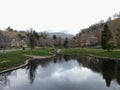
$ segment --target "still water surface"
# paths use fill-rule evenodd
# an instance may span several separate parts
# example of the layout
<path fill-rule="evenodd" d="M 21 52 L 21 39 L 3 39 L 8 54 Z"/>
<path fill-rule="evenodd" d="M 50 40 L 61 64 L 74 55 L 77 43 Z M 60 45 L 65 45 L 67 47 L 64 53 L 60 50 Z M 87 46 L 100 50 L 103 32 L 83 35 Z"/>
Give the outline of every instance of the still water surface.
<path fill-rule="evenodd" d="M 58 56 L 52 59 L 30 61 L 28 65 L 26 67 L 16 70 L 6 73 L 0 75 L 0 90 L 120 90 L 120 61 L 108 60 L 100 60 L 95 58 L 87 57 L 82 57 L 78 56 L 74 57 L 64 56 Z"/>

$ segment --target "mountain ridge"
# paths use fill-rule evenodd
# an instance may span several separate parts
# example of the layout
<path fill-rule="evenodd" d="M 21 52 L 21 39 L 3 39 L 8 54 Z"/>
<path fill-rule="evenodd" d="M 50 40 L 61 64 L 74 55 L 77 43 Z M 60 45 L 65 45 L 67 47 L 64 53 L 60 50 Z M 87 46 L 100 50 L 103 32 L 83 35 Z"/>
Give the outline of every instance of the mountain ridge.
<path fill-rule="evenodd" d="M 71 34 L 67 34 L 62 32 L 51 32 L 53 33 L 48 33 L 49 38 L 50 37 L 54 37 L 52 36 L 55 35 L 58 37 L 67 38 L 65 37 L 70 38 L 74 37 L 75 36 Z"/>

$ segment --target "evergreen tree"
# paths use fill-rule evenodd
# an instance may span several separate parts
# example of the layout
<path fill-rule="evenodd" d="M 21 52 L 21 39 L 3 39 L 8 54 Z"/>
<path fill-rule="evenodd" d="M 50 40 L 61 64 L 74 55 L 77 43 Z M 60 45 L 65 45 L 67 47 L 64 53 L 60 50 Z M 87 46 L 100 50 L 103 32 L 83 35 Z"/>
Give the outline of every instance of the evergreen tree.
<path fill-rule="evenodd" d="M 109 29 L 108 25 L 106 23 L 104 26 L 104 30 L 102 32 L 101 40 L 101 44 L 103 49 L 107 49 L 109 52 L 112 48 L 113 50 L 114 45 L 112 33 Z"/>
<path fill-rule="evenodd" d="M 61 37 L 58 37 L 58 47 L 61 47 L 62 43 L 62 41 Z"/>
<path fill-rule="evenodd" d="M 55 35 L 53 35 L 54 45 L 56 48 L 57 44 L 57 36 Z"/>
<path fill-rule="evenodd" d="M 56 40 L 57 38 L 57 36 L 55 35 L 53 35 L 53 40 Z"/>
<path fill-rule="evenodd" d="M 68 42 L 69 42 L 67 37 L 66 39 L 65 37 L 64 46 L 66 48 L 68 48 Z"/>
<path fill-rule="evenodd" d="M 36 39 L 40 38 L 38 37 L 40 36 L 36 33 L 38 32 L 35 32 L 35 29 L 34 31 L 31 27 L 29 31 L 27 34 L 27 35 L 29 39 L 29 45 L 32 51 L 33 48 L 34 50 L 35 44 Z"/>
<path fill-rule="evenodd" d="M 116 35 L 115 38 L 116 43 L 117 47 L 119 47 L 120 49 L 120 29 L 117 29 Z"/>
<path fill-rule="evenodd" d="M 39 40 L 39 34 L 35 31 L 33 31 L 33 34 L 36 39 Z"/>

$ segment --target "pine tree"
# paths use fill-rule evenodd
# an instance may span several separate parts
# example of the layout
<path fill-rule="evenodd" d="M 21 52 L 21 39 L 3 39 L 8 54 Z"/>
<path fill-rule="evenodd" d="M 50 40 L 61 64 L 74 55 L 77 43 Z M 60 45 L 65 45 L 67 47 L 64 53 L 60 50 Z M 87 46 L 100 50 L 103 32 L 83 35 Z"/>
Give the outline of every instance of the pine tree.
<path fill-rule="evenodd" d="M 35 29 L 34 31 L 31 27 L 29 31 L 27 34 L 27 35 L 29 39 L 29 45 L 32 51 L 35 47 L 35 40 L 37 37 L 38 39 L 37 34 L 35 31 Z"/>
<path fill-rule="evenodd" d="M 56 48 L 57 46 L 57 36 L 55 35 L 53 35 L 54 45 Z"/>
<path fill-rule="evenodd" d="M 68 38 L 65 38 L 64 44 L 63 44 L 65 48 L 68 48 L 68 41 L 69 43 Z"/>
<path fill-rule="evenodd" d="M 104 30 L 102 32 L 101 40 L 101 44 L 103 49 L 107 49 L 109 52 L 112 48 L 113 50 L 114 45 L 112 33 L 109 29 L 108 25 L 106 23 L 104 26 Z"/>

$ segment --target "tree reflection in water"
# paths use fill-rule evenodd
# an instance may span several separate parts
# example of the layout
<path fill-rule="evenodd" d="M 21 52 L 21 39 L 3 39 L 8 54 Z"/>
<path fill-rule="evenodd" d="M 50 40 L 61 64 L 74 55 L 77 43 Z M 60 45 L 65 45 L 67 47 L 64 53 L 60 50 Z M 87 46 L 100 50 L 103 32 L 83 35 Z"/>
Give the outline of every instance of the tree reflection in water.
<path fill-rule="evenodd" d="M 70 60 L 70 56 L 68 55 L 64 55 L 63 57 L 65 60 L 66 61 Z"/>
<path fill-rule="evenodd" d="M 30 82 L 30 84 L 33 84 L 35 78 L 36 72 L 37 69 L 40 64 L 42 68 L 43 67 L 46 67 L 50 61 L 51 60 L 45 59 L 43 60 L 33 60 L 29 61 L 28 65 L 26 66 L 29 73 L 28 74 Z"/>
<path fill-rule="evenodd" d="M 9 85 L 9 81 L 10 83 L 8 76 L 12 73 L 8 72 L 6 73 L 0 74 L 0 90 L 2 90 L 3 87 Z"/>
<path fill-rule="evenodd" d="M 78 62 L 83 65 L 83 66 L 88 68 L 95 72 L 103 74 L 102 75 L 104 80 L 105 80 L 107 88 L 108 87 L 109 87 L 111 83 L 112 80 L 116 80 L 120 86 L 120 61 L 118 60 L 103 60 L 92 57 L 79 57 L 81 56 L 77 57 Z"/>
<path fill-rule="evenodd" d="M 30 82 L 32 84 L 34 82 L 36 70 L 38 66 L 39 65 L 35 62 L 37 61 L 29 61 L 29 64 L 27 66 L 27 70 L 30 72 L 28 73 L 29 75 L 28 74 Z"/>
<path fill-rule="evenodd" d="M 104 78 L 106 82 L 106 86 L 108 86 L 109 87 L 111 83 L 111 82 L 115 77 L 115 73 L 116 61 L 110 61 L 106 60 L 108 61 L 104 60 L 106 61 L 102 61 L 102 70 L 103 78 Z M 117 77 L 116 76 L 116 78 L 117 78 Z"/>

